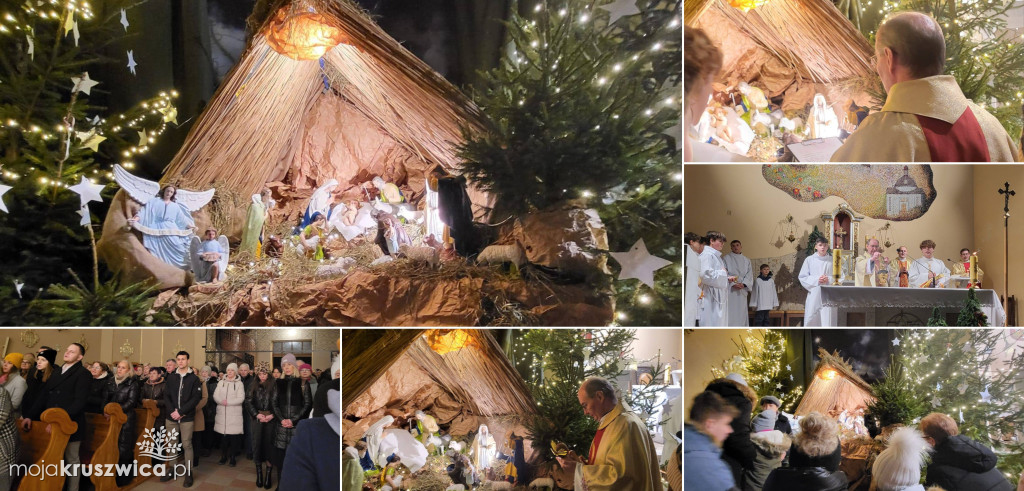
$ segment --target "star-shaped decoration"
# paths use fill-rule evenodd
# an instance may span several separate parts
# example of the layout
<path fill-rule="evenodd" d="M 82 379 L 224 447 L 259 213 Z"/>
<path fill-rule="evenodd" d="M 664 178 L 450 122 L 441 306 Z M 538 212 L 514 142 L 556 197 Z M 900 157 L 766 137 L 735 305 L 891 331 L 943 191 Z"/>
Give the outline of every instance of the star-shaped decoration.
<path fill-rule="evenodd" d="M 77 212 L 82 218 L 79 225 L 86 226 L 91 225 L 91 216 L 87 204 L 83 203 L 79 211 Z"/>
<path fill-rule="evenodd" d="M 643 239 L 639 239 L 631 248 L 628 252 L 610 252 L 610 255 L 621 265 L 621 269 L 618 279 L 623 280 L 633 278 L 637 279 L 649 287 L 654 288 L 654 271 L 670 265 L 672 262 L 665 259 L 650 255 L 644 243 Z"/>
<path fill-rule="evenodd" d="M 931 400 L 931 405 L 935 408 L 939 407 L 941 404 L 941 400 L 938 396 L 934 396 Z"/>
<path fill-rule="evenodd" d="M 157 110 L 163 115 L 163 122 L 172 122 L 177 125 L 177 108 L 171 105 L 168 105 Z"/>
<path fill-rule="evenodd" d="M 6 213 L 10 213 L 6 205 L 3 200 L 3 195 L 13 187 L 1 184 L 0 185 L 0 210 Z"/>
<path fill-rule="evenodd" d="M 682 148 L 682 123 L 678 123 L 662 132 L 664 134 L 674 139 L 676 148 L 677 151 Z"/>
<path fill-rule="evenodd" d="M 80 195 L 82 205 L 84 206 L 90 201 L 103 201 L 100 193 L 104 188 L 106 186 L 99 184 L 94 184 L 83 176 L 82 175 L 80 183 L 70 187 L 68 189 Z"/>
<path fill-rule="evenodd" d="M 966 382 L 961 382 L 957 387 L 959 394 L 964 395 L 968 387 Z"/>
<path fill-rule="evenodd" d="M 15 286 L 19 298 L 23 298 L 22 295 L 22 288 L 24 287 L 24 283 L 19 280 L 20 279 L 14 279 L 13 282 Z"/>
<path fill-rule="evenodd" d="M 786 366 L 786 370 L 788 371 L 792 371 L 791 367 L 788 363 Z"/>
<path fill-rule="evenodd" d="M 129 25 L 129 22 L 127 18 L 125 9 L 121 9 L 120 14 L 120 24 L 123 25 L 125 31 L 126 33 Z"/>
<path fill-rule="evenodd" d="M 609 12 L 609 24 L 613 24 L 619 19 L 625 16 L 639 14 L 640 12 L 636 5 L 635 0 L 616 0 L 608 4 L 597 7 Z"/>
<path fill-rule="evenodd" d="M 30 57 L 33 61 L 34 59 L 34 41 L 31 35 L 26 35 L 27 41 L 27 53 Z"/>
<path fill-rule="evenodd" d="M 136 68 L 137 64 L 134 58 L 133 50 L 128 50 L 127 52 L 128 60 L 128 64 L 126 65 L 130 70 L 133 75 L 136 75 Z"/>
<path fill-rule="evenodd" d="M 76 133 L 81 141 L 81 145 L 84 147 L 89 148 L 94 152 L 98 151 L 98 145 L 102 142 L 106 140 L 106 138 L 100 135 L 94 133 L 92 131 L 84 133 L 80 132 L 76 132 Z M 83 138 L 84 135 L 87 138 Z"/>
<path fill-rule="evenodd" d="M 65 37 L 69 32 L 73 30 L 74 26 L 74 11 L 72 10 L 68 12 L 68 13 L 63 26 L 64 32 Z"/>
<path fill-rule="evenodd" d="M 782 387 L 783 387 L 781 383 L 777 383 L 776 385 L 776 389 L 782 389 Z"/>
<path fill-rule="evenodd" d="M 789 374 L 791 375 L 789 376 L 791 381 L 794 381 L 794 377 L 793 374 Z"/>
<path fill-rule="evenodd" d="M 991 402 L 991 395 L 989 392 L 988 387 L 987 385 L 984 391 L 980 393 L 981 397 L 981 402 L 983 402 L 987 403 Z"/>
<path fill-rule="evenodd" d="M 73 84 L 72 92 L 83 92 L 88 95 L 91 95 L 91 88 L 100 83 L 91 79 L 90 80 L 88 72 L 83 72 L 81 77 L 71 77 Z"/>
<path fill-rule="evenodd" d="M 77 20 L 73 22 L 73 27 L 72 31 L 75 44 L 76 47 L 80 46 L 79 45 L 80 34 Z"/>
<path fill-rule="evenodd" d="M 937 382 L 936 386 L 936 390 L 941 390 L 942 386 L 941 382 Z"/>
<path fill-rule="evenodd" d="M 970 343 L 971 342 L 965 342 L 963 346 L 962 351 L 966 354 L 968 354 L 973 351 L 973 349 Z"/>
<path fill-rule="evenodd" d="M 142 130 L 137 132 L 137 133 L 139 137 L 139 147 L 144 146 L 148 144 L 148 137 L 145 129 Z"/>
<path fill-rule="evenodd" d="M 101 119 L 99 115 L 98 114 L 94 116 L 94 117 L 87 120 L 94 127 L 100 124 Z"/>
<path fill-rule="evenodd" d="M 899 338 L 894 338 L 892 341 L 892 345 L 894 346 L 898 346 L 900 345 L 900 341 Z"/>

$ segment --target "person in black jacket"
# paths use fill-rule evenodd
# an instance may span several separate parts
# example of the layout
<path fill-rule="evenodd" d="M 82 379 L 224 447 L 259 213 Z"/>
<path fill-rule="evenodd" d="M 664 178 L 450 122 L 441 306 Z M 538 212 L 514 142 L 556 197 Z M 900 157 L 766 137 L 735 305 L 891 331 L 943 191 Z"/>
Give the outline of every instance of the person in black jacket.
<path fill-rule="evenodd" d="M 33 402 L 33 407 L 29 414 L 37 415 L 50 408 L 59 408 L 65 410 L 71 420 L 78 424 L 77 430 L 71 435 L 64 453 L 64 463 L 73 469 L 80 464 L 79 450 L 86 427 L 85 409 L 91 385 L 91 374 L 81 363 L 85 353 L 85 348 L 76 342 L 68 346 L 63 355 L 64 365 L 58 370 L 54 370 L 52 375 L 42 387 L 38 395 Z M 81 473 L 80 469 L 66 479 L 69 491 L 78 491 Z M 25 431 L 30 431 L 33 421 L 27 417 L 23 419 L 22 426 Z"/>
<path fill-rule="evenodd" d="M 762 491 L 782 491 L 803 490 L 826 491 L 846 491 L 848 484 L 847 476 L 839 468 L 842 459 L 838 426 L 836 422 L 818 412 L 812 412 L 799 421 L 801 432 L 794 437 L 790 452 L 790 467 L 781 467 L 774 469 L 765 481 Z"/>
<path fill-rule="evenodd" d="M 89 395 L 86 404 L 86 412 L 91 413 L 102 414 L 107 400 L 111 382 L 110 377 L 110 371 L 107 364 L 99 361 L 97 361 L 87 366 L 92 377 Z"/>
<path fill-rule="evenodd" d="M 202 398 L 202 389 L 199 379 L 189 367 L 189 354 L 185 351 L 179 351 L 176 356 L 177 369 L 167 376 L 164 397 L 166 410 L 169 411 L 165 424 L 168 432 L 177 431 L 181 442 L 186 470 L 183 486 L 187 488 L 192 486 L 193 482 L 191 471 L 194 464 L 194 455 L 192 443 L 192 434 L 196 407 Z M 176 477 L 170 473 L 160 478 L 160 482 L 166 482 Z M 175 441 L 171 445 L 175 445 L 179 442 Z"/>
<path fill-rule="evenodd" d="M 247 459 L 252 460 L 253 456 L 251 432 L 251 419 L 245 416 L 243 410 L 243 444 L 245 453 Z M 253 373 L 247 363 L 242 363 L 238 365 L 238 376 L 242 382 L 244 391 L 247 395 L 252 382 L 255 378 Z"/>
<path fill-rule="evenodd" d="M 286 451 L 299 421 L 308 417 L 312 406 L 312 395 L 308 392 L 308 387 L 298 376 L 294 354 L 290 353 L 281 358 L 282 377 L 276 381 L 276 393 L 273 399 L 273 410 L 277 424 L 275 431 L 274 442 L 275 450 L 272 461 L 275 468 L 281 469 L 284 463 Z"/>
<path fill-rule="evenodd" d="M 134 450 L 137 437 L 136 432 L 137 417 L 135 409 L 139 407 L 140 397 L 140 383 L 133 373 L 132 367 L 127 360 L 120 360 L 117 365 L 114 377 L 109 377 L 111 385 L 108 394 L 107 403 L 113 402 L 120 405 L 127 418 L 118 436 L 119 464 L 131 464 L 134 459 Z M 117 486 L 123 486 L 129 483 L 135 477 L 131 475 L 117 475 Z"/>
<path fill-rule="evenodd" d="M 748 387 L 745 380 L 739 374 L 731 373 L 726 377 L 714 380 L 704 390 L 716 393 L 740 411 L 739 415 L 730 422 L 734 432 L 727 437 L 722 446 L 722 459 L 729 465 L 734 477 L 734 481 L 738 487 L 742 488 L 742 481 L 745 470 L 752 469 L 757 454 L 757 450 L 750 438 L 750 430 L 751 415 L 753 406 L 758 400 L 756 393 Z"/>
<path fill-rule="evenodd" d="M 202 409 L 206 427 L 202 433 L 202 441 L 196 443 L 201 443 L 202 450 L 201 455 L 206 458 L 212 453 L 212 449 L 219 448 L 220 444 L 220 435 L 212 430 L 216 415 L 216 404 L 208 403 Z M 217 388 L 219 381 L 219 372 L 217 368 L 213 366 L 205 366 L 200 370 L 204 371 L 209 367 L 209 374 L 201 377 L 202 381 L 206 386 L 208 397 L 212 398 Z"/>
<path fill-rule="evenodd" d="M 1013 486 L 995 466 L 998 458 L 988 447 L 959 434 L 957 423 L 948 415 L 941 413 L 931 413 L 920 421 L 919 427 L 925 439 L 934 449 L 931 462 L 926 470 L 925 486 L 940 486 L 946 491 L 1014 491 Z"/>
<path fill-rule="evenodd" d="M 59 368 L 55 364 L 57 352 L 51 348 L 40 351 L 36 357 L 36 364 L 34 368 L 26 379 L 27 384 L 27 388 L 22 400 L 22 417 L 29 419 L 39 419 L 40 413 L 32 413 L 33 409 L 34 403 L 39 397 L 45 384 Z"/>
<path fill-rule="evenodd" d="M 270 458 L 273 452 L 276 423 L 273 411 L 273 399 L 276 392 L 276 382 L 269 374 L 269 366 L 262 362 L 257 367 L 256 376 L 247 391 L 247 395 L 244 407 L 246 414 L 251 420 L 251 427 L 253 443 L 253 460 L 256 466 L 256 486 L 270 488 L 272 469 Z M 264 480 L 263 463 L 267 463 L 266 474 L 266 480 Z"/>
<path fill-rule="evenodd" d="M 793 432 L 789 419 L 780 411 L 781 401 L 775 396 L 768 395 L 761 398 L 759 405 L 760 405 L 762 411 L 772 410 L 776 412 L 777 418 L 774 427 L 774 429 L 779 431 L 786 435 L 792 436 Z"/>
<path fill-rule="evenodd" d="M 154 425 L 156 429 L 163 427 L 166 417 L 164 394 L 166 384 L 164 380 L 162 367 L 150 367 L 148 374 L 149 376 L 147 381 L 141 385 L 141 391 L 140 398 L 144 400 L 149 399 L 155 401 L 159 411 Z"/>

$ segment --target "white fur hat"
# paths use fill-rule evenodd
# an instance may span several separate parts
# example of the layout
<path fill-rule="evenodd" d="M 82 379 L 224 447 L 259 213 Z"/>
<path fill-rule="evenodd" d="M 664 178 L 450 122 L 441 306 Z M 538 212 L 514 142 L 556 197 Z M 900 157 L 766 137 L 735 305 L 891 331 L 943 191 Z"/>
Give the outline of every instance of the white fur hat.
<path fill-rule="evenodd" d="M 921 469 L 928 459 L 929 446 L 918 431 L 911 427 L 903 427 L 896 430 L 890 437 L 888 441 L 888 447 L 879 454 L 872 467 L 873 483 L 878 491 L 895 491 L 919 484 L 921 476 Z"/>
<path fill-rule="evenodd" d="M 746 386 L 748 385 L 746 381 L 740 374 L 733 372 L 734 373 L 730 373 L 724 378 L 731 380 L 732 380 L 742 385 Z"/>

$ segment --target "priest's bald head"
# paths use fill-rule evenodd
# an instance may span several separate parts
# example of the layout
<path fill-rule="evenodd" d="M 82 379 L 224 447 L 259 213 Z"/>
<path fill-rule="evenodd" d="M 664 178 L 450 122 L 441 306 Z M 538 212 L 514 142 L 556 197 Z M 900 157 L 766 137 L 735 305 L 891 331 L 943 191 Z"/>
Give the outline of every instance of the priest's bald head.
<path fill-rule="evenodd" d="M 602 417 L 613 409 L 619 403 L 613 387 L 608 380 L 600 377 L 589 377 L 582 383 L 578 393 L 578 399 L 584 410 L 585 415 L 589 416 L 596 420 L 600 421 Z"/>
<path fill-rule="evenodd" d="M 901 12 L 888 17 L 877 30 L 875 45 L 875 61 L 874 66 L 882 81 L 886 91 L 899 82 L 919 79 L 942 74 L 945 60 L 945 43 L 941 27 L 931 16 L 917 12 Z"/>

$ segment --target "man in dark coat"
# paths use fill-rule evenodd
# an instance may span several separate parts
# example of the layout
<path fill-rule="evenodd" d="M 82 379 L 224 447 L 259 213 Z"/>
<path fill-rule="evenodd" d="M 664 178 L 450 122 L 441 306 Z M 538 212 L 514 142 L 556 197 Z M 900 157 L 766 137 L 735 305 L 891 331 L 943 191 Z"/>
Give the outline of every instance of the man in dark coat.
<path fill-rule="evenodd" d="M 940 486 L 946 491 L 1014 491 L 1013 486 L 996 467 L 997 457 L 988 447 L 960 434 L 956 422 L 948 415 L 941 413 L 932 413 L 921 419 L 919 427 L 925 439 L 935 449 L 927 469 L 925 486 Z"/>
<path fill-rule="evenodd" d="M 91 387 L 92 375 L 81 363 L 86 350 L 81 344 L 73 343 L 66 348 L 63 357 L 64 363 L 59 370 L 55 370 L 43 387 L 33 403 L 33 409 L 27 414 L 41 414 L 45 409 L 58 408 L 65 410 L 71 420 L 78 424 L 76 432 L 71 435 L 64 454 L 64 463 L 73 467 L 80 464 L 79 452 L 81 441 L 86 430 L 85 408 Z M 77 491 L 81 474 L 80 470 L 67 478 L 68 491 Z M 32 423 L 31 419 L 24 418 L 22 425 L 24 431 L 30 431 Z"/>
<path fill-rule="evenodd" d="M 187 469 L 183 486 L 187 488 L 192 486 L 193 482 L 191 471 L 194 464 L 194 453 L 192 443 L 192 437 L 196 407 L 202 399 L 202 391 L 201 382 L 198 377 L 189 367 L 189 354 L 185 351 L 179 351 L 176 356 L 177 369 L 167 376 L 164 394 L 165 408 L 169 412 L 165 424 L 168 433 L 177 430 L 181 443 L 184 456 L 184 464 Z M 170 474 L 161 477 L 160 482 L 165 482 L 177 477 Z"/>
<path fill-rule="evenodd" d="M 747 385 L 745 380 L 739 374 L 731 373 L 726 377 L 714 380 L 704 390 L 716 393 L 740 411 L 739 415 L 732 420 L 731 424 L 733 431 L 725 440 L 722 446 L 722 458 L 729 466 L 734 476 L 734 481 L 738 486 L 742 486 L 742 477 L 745 470 L 752 469 L 757 454 L 757 450 L 750 438 L 750 424 L 753 405 L 758 401 L 757 396 Z"/>
<path fill-rule="evenodd" d="M 327 490 L 341 489 L 339 475 L 341 458 L 340 451 L 340 434 L 341 394 L 339 390 L 331 389 L 327 396 L 329 411 L 324 417 L 317 417 L 299 421 L 289 446 L 281 473 L 281 482 L 288 483 L 288 489 L 305 490 L 312 490 L 316 489 Z"/>

